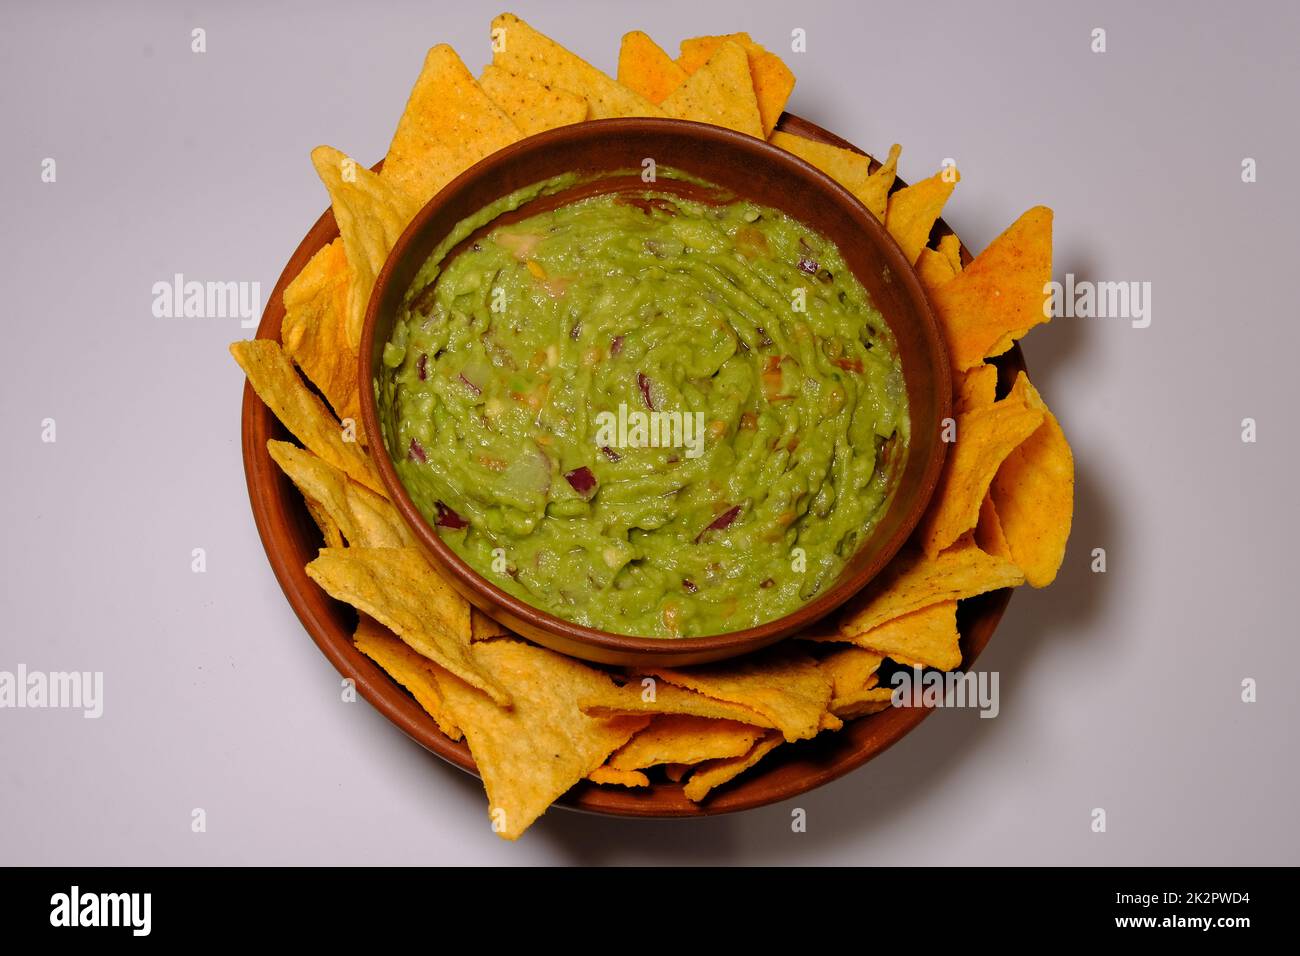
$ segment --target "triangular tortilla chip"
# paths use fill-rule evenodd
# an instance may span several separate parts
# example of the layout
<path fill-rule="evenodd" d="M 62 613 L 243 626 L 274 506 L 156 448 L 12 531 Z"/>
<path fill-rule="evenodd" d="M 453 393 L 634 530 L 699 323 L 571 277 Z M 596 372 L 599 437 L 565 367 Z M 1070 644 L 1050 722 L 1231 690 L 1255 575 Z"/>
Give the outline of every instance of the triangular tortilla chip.
<path fill-rule="evenodd" d="M 1009 395 L 1000 402 L 958 414 L 956 420 L 956 440 L 950 447 L 936 491 L 918 529 L 918 535 L 928 556 L 934 556 L 976 527 L 981 504 L 997 471 L 1009 454 L 1037 429 L 1043 420 L 1044 412 L 1018 396 Z"/>
<path fill-rule="evenodd" d="M 921 251 L 928 243 L 930 234 L 955 186 L 956 169 L 951 172 L 946 170 L 897 191 L 889 196 L 885 221 L 887 230 L 899 245 L 909 262 L 914 264 Z"/>
<path fill-rule="evenodd" d="M 438 684 L 436 666 L 413 650 L 390 631 L 366 615 L 361 613 L 354 638 L 355 646 L 373 660 L 398 683 L 408 690 L 425 711 L 434 719 L 442 733 L 454 741 L 459 741 L 463 735 L 448 711 Z"/>
<path fill-rule="evenodd" d="M 325 547 L 344 547 L 344 542 L 341 530 L 336 522 L 322 504 L 314 498 L 304 494 L 304 502 L 309 514 L 322 533 Z"/>
<path fill-rule="evenodd" d="M 853 642 L 859 647 L 868 649 L 903 664 L 950 670 L 961 664 L 960 637 L 956 624 L 956 600 L 948 600 L 931 605 L 885 622 L 855 637 Z"/>
<path fill-rule="evenodd" d="M 1010 562 L 984 553 L 968 539 L 930 559 L 912 547 L 899 554 L 883 572 L 870 582 L 862 592 L 850 601 L 840 619 L 840 629 L 844 638 L 856 643 L 854 638 L 886 622 L 939 602 L 957 600 L 1023 583 L 1024 578 L 1019 568 Z"/>
<path fill-rule="evenodd" d="M 983 363 L 953 377 L 957 389 L 954 398 L 953 411 L 958 414 L 993 405 L 995 399 L 998 374 L 995 366 Z"/>
<path fill-rule="evenodd" d="M 511 632 L 503 625 L 490 616 L 471 606 L 471 639 L 475 641 L 492 639 L 498 637 L 509 636 Z"/>
<path fill-rule="evenodd" d="M 915 269 L 928 293 L 954 278 L 955 274 L 948 259 L 941 253 L 928 248 L 921 248 L 915 262 Z"/>
<path fill-rule="evenodd" d="M 663 116 L 662 112 L 655 104 L 612 79 L 577 56 L 534 29 L 514 14 L 500 14 L 492 21 L 493 63 L 506 71 L 527 77 L 553 89 L 565 90 L 582 96 L 588 102 L 588 118 L 593 119 L 641 116 Z"/>
<path fill-rule="evenodd" d="M 554 128 L 586 120 L 588 107 L 585 99 L 569 91 L 551 89 L 529 78 L 512 74 L 494 65 L 488 64 L 478 82 L 486 94 L 502 111 L 506 113 L 524 136 L 529 136 Z"/>
<path fill-rule="evenodd" d="M 930 298 L 940 319 L 954 368 L 960 371 L 978 364 L 985 358 L 1004 353 L 1033 326 L 1048 321 L 1046 285 L 1051 281 L 1052 255 L 1052 210 L 1041 206 L 1028 210 L 953 280 L 933 291 Z"/>
<path fill-rule="evenodd" d="M 377 175 L 332 147 L 322 146 L 312 151 L 312 161 L 329 194 L 349 265 L 349 303 L 345 327 L 347 347 L 355 354 L 359 349 L 365 313 L 375 280 L 393 246 L 418 208 L 418 204 Z"/>
<path fill-rule="evenodd" d="M 708 61 L 672 92 L 661 104 L 664 113 L 671 117 L 709 123 L 763 138 L 762 121 L 752 83 L 746 54 L 742 47 L 732 41 L 724 41 Z"/>
<path fill-rule="evenodd" d="M 746 32 L 720 36 L 703 36 L 684 40 L 680 45 L 679 67 L 687 74 L 695 73 L 716 51 L 723 41 L 735 41 L 746 51 L 752 80 L 761 116 L 764 136 L 770 136 L 779 120 L 795 84 L 795 76 L 777 56 L 753 41 Z"/>
<path fill-rule="evenodd" d="M 849 646 L 836 649 L 818 661 L 819 668 L 832 685 L 832 699 L 843 698 L 866 689 L 875 683 L 874 678 L 883 660 L 882 656 L 857 646 Z"/>
<path fill-rule="evenodd" d="M 795 648 L 777 648 L 740 659 L 686 669 L 653 668 L 647 671 L 659 679 L 717 699 L 750 708 L 767 718 L 791 741 L 816 736 L 822 715 L 827 711 L 831 695 L 831 686 L 810 657 Z"/>
<path fill-rule="evenodd" d="M 1014 561 L 1009 544 L 1007 540 L 990 490 L 981 504 L 979 518 L 974 535 L 975 542 L 985 552 L 1010 561 Z"/>
<path fill-rule="evenodd" d="M 389 500 L 353 481 L 340 470 L 311 452 L 287 442 L 268 440 L 269 454 L 306 497 L 319 503 L 339 529 L 350 545 L 362 547 L 415 547 L 417 542 Z"/>
<path fill-rule="evenodd" d="M 766 728 L 774 727 L 773 721 L 749 707 L 720 700 L 662 681 L 653 681 L 653 697 L 648 693 L 639 680 L 633 680 L 622 686 L 601 687 L 598 695 L 589 696 L 579 702 L 582 711 L 594 716 L 611 716 L 619 714 L 684 714 L 717 719 L 727 719 Z"/>
<path fill-rule="evenodd" d="M 832 714 L 846 720 L 851 720 L 887 709 L 891 705 L 893 689 L 874 687 L 854 692 L 834 699 L 831 706 Z"/>
<path fill-rule="evenodd" d="M 648 787 L 650 782 L 647 775 L 637 770 L 618 770 L 608 765 L 604 765 L 591 772 L 586 779 L 598 784 L 615 785 L 630 787 Z"/>
<path fill-rule="evenodd" d="M 953 233 L 948 233 L 940 238 L 937 248 L 939 252 L 947 258 L 952 268 L 954 275 L 959 273 L 964 269 L 961 257 L 960 239 Z"/>
<path fill-rule="evenodd" d="M 686 80 L 687 74 L 677 63 L 644 32 L 634 30 L 624 35 L 621 43 L 617 76 L 618 82 L 641 95 L 654 104 L 661 104 L 663 100 Z"/>
<path fill-rule="evenodd" d="M 359 444 L 366 444 L 361 422 L 357 377 L 358 352 L 348 346 L 347 325 L 349 302 L 349 269 L 342 240 L 336 239 L 317 252 L 282 294 L 285 312 L 281 328 L 281 342 L 285 351 L 324 396 L 340 420 L 351 419 Z"/>
<path fill-rule="evenodd" d="M 494 674 L 477 666 L 471 654 L 469 606 L 430 565 L 418 548 L 369 548 L 351 547 L 342 549 L 322 549 L 317 558 L 306 566 L 307 574 L 329 594 L 370 615 L 405 641 L 413 650 L 490 695 L 499 705 L 509 705 L 511 698 Z"/>
<path fill-rule="evenodd" d="M 511 708 L 501 707 L 469 685 L 449 675 L 439 676 L 439 688 L 456 723 L 464 732 L 489 799 L 489 815 L 495 831 L 504 839 L 515 840 L 559 797 L 603 765 L 609 755 L 649 722 L 646 717 L 593 718 L 580 712 L 577 701 L 611 683 L 608 674 L 559 654 L 515 640 L 497 640 L 474 644 L 470 650 L 475 667 L 498 678 L 513 700 Z"/>
<path fill-rule="evenodd" d="M 754 765 L 783 742 L 780 734 L 772 733 L 760 740 L 743 756 L 716 760 L 703 763 L 691 774 L 684 787 L 685 796 L 694 802 L 700 802 L 713 789 L 735 778 Z"/>
<path fill-rule="evenodd" d="M 609 758 L 609 766 L 616 769 L 632 771 L 667 763 L 694 764 L 705 760 L 739 756 L 747 753 L 764 732 L 761 728 L 740 722 L 683 715 L 665 715 L 654 718 L 652 722 Z"/>
<path fill-rule="evenodd" d="M 344 440 L 342 429 L 319 397 L 306 386 L 278 343 L 265 339 L 238 341 L 230 345 L 231 354 L 244 371 L 255 392 L 292 434 L 309 449 L 365 486 L 382 495 L 386 493 L 371 459 L 357 443 Z"/>
<path fill-rule="evenodd" d="M 390 144 L 383 168 L 383 177 L 413 199 L 416 210 L 457 176 L 480 160 L 522 137 L 519 128 L 485 93 L 450 46 L 442 44 L 429 50 Z"/>
<path fill-rule="evenodd" d="M 886 219 L 888 198 L 896 180 L 897 166 L 901 153 L 901 147 L 897 144 L 892 144 L 887 157 L 883 162 L 869 177 L 861 191 L 857 193 L 859 199 L 870 209 L 877 219 L 883 223 Z"/>
<path fill-rule="evenodd" d="M 992 484 L 992 499 L 1013 560 L 1024 569 L 1026 579 L 1033 587 L 1045 587 L 1053 581 L 1062 563 L 1072 523 L 1075 478 L 1072 452 L 1059 423 L 1022 371 L 1008 396 L 1020 395 L 1044 412 L 1043 424 L 1007 457 Z"/>

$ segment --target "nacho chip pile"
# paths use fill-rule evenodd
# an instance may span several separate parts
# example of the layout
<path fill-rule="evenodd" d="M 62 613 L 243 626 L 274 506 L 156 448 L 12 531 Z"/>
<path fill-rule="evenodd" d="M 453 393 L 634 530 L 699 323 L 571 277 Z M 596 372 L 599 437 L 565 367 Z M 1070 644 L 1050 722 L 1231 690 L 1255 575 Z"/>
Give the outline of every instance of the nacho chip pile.
<path fill-rule="evenodd" d="M 492 21 L 492 60 L 476 79 L 446 44 L 429 50 L 378 174 L 333 147 L 318 147 L 310 157 L 329 195 L 341 237 L 317 252 L 285 290 L 281 343 L 262 339 L 230 346 L 253 388 L 301 445 L 271 440 L 267 451 L 302 494 L 326 544 L 306 571 L 325 591 L 360 611 L 354 644 L 412 695 L 450 740 L 467 742 L 487 791 L 491 827 L 504 838 L 515 839 L 556 800 L 580 782 L 635 788 L 677 785 L 698 803 L 782 746 L 792 746 L 890 706 L 891 690 L 879 684 L 883 662 L 948 670 L 962 665 L 957 604 L 990 590 L 1051 583 L 1062 563 L 1073 510 L 1073 460 L 1059 423 L 1023 372 L 1000 398 L 995 358 L 1045 318 L 1043 290 L 1051 275 L 1051 210 L 1038 206 L 1026 212 L 980 255 L 965 263 L 956 237 L 935 228 L 960 176 L 949 166 L 907 187 L 895 182 L 901 148 L 892 145 L 884 162 L 776 129 L 796 80 L 781 58 L 742 33 L 686 39 L 675 58 L 638 30 L 623 36 L 615 80 L 509 13 Z M 583 120 L 622 116 L 671 116 L 719 125 L 768 140 L 832 176 L 881 221 L 919 273 L 946 338 L 955 376 L 951 446 L 936 495 L 908 547 L 836 617 L 775 648 L 738 660 L 694 668 L 641 670 L 599 668 L 530 644 L 467 604 L 424 556 L 383 489 L 360 427 L 355 369 L 364 312 L 373 283 L 397 237 L 422 205 L 471 164 L 523 137 Z"/>

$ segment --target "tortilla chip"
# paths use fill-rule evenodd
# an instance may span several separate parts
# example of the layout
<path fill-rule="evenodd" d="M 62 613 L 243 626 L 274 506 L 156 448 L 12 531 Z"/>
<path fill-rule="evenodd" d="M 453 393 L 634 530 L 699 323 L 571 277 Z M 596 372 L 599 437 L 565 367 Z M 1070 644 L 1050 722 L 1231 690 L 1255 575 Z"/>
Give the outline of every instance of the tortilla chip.
<path fill-rule="evenodd" d="M 370 547 L 413 547 L 418 544 L 390 501 L 350 479 L 341 471 L 317 456 L 288 442 L 269 440 L 267 446 L 271 456 L 309 501 L 317 501 L 351 546 Z"/>
<path fill-rule="evenodd" d="M 281 343 L 285 351 L 324 396 L 339 419 L 352 419 L 358 443 L 366 444 L 361 422 L 357 377 L 358 352 L 348 346 L 346 328 L 349 304 L 349 270 L 342 240 L 336 239 L 317 252 L 282 294 L 285 313 L 281 327 Z"/>
<path fill-rule="evenodd" d="M 471 619 L 471 640 L 476 641 L 493 639 L 499 637 L 509 636 L 511 632 L 504 626 L 488 615 L 479 610 L 471 605 L 470 611 Z"/>
<path fill-rule="evenodd" d="M 637 770 L 619 770 L 607 765 L 597 768 L 588 775 L 587 779 L 598 784 L 618 785 L 628 787 L 648 787 L 650 782 L 648 777 L 643 773 Z"/>
<path fill-rule="evenodd" d="M 1022 371 L 1008 397 L 1019 395 L 1044 412 L 1043 424 L 1006 458 L 992 484 L 991 495 L 1012 558 L 1024 571 L 1026 579 L 1033 587 L 1045 587 L 1053 581 L 1062 563 L 1072 523 L 1074 488 L 1074 466 L 1072 452 L 1059 423 Z"/>
<path fill-rule="evenodd" d="M 827 710 L 831 695 L 830 683 L 807 654 L 794 648 L 778 648 L 736 660 L 696 667 L 687 670 L 659 668 L 648 671 L 661 680 L 725 701 L 752 709 L 771 721 L 790 741 L 816 736 L 821 717 Z"/>
<path fill-rule="evenodd" d="M 609 759 L 609 767 L 630 772 L 666 763 L 695 764 L 710 759 L 740 756 L 747 753 L 764 733 L 764 729 L 735 721 L 674 714 L 657 717 Z"/>
<path fill-rule="evenodd" d="M 871 158 L 864 154 L 778 131 L 770 137 L 769 142 L 797 156 L 828 175 L 851 192 L 881 221 L 885 219 L 888 193 L 893 184 L 900 148 L 896 145 L 892 147 L 888 161 L 873 173 L 870 170 Z"/>
<path fill-rule="evenodd" d="M 467 168 L 522 137 L 519 127 L 486 94 L 451 47 L 441 43 L 429 50 L 387 151 L 382 177 L 415 202 L 411 214 Z"/>
<path fill-rule="evenodd" d="M 770 137 L 779 120 L 795 84 L 795 77 L 780 58 L 753 41 L 748 34 L 744 32 L 719 36 L 702 36 L 682 41 L 677 65 L 687 74 L 693 74 L 710 59 L 722 43 L 729 40 L 738 43 L 745 51 L 762 121 L 763 135 Z"/>
<path fill-rule="evenodd" d="M 236 341 L 230 345 L 230 352 L 246 374 L 255 392 L 292 434 L 310 450 L 366 487 L 382 495 L 386 493 L 371 459 L 358 444 L 344 440 L 342 429 L 321 400 L 303 382 L 278 343 L 265 339 Z"/>
<path fill-rule="evenodd" d="M 660 47 L 645 32 L 633 31 L 624 35 L 621 43 L 617 75 L 618 82 L 641 95 L 652 103 L 658 105 L 687 79 L 687 73 Z"/>
<path fill-rule="evenodd" d="M 510 73 L 494 65 L 488 64 L 479 79 L 479 84 L 488 97 L 507 115 L 525 137 L 554 128 L 586 120 L 588 106 L 585 99 L 571 92 L 551 89 L 534 80 Z"/>
<path fill-rule="evenodd" d="M 1052 210 L 1040 205 L 1027 211 L 954 279 L 934 290 L 931 299 L 946 337 L 954 369 L 964 370 L 980 363 L 985 358 L 1004 353 L 1031 328 L 1050 319 L 1046 310 L 1049 294 L 1044 290 L 1051 278 L 1052 256 Z"/>
<path fill-rule="evenodd" d="M 1009 395 L 1000 402 L 958 414 L 956 421 L 956 440 L 950 448 L 934 496 L 918 530 L 919 536 L 928 555 L 934 556 L 976 527 L 981 504 L 997 471 L 1009 454 L 1043 423 L 1043 409 L 1033 407 L 1020 396 Z"/>
<path fill-rule="evenodd" d="M 905 665 L 934 667 L 944 670 L 953 669 L 961 664 L 960 637 L 956 623 L 956 600 L 947 600 L 912 612 L 886 622 L 854 638 L 854 643 Z"/>
<path fill-rule="evenodd" d="M 419 207 L 417 203 L 372 172 L 331 147 L 321 146 L 312 151 L 312 161 L 329 194 L 349 265 L 349 294 L 345 333 L 347 346 L 354 354 L 359 348 L 365 312 L 375 280 L 393 246 Z"/>
<path fill-rule="evenodd" d="M 840 620 L 842 638 L 857 644 L 856 637 L 880 625 L 914 611 L 942 602 L 968 598 L 985 592 L 1018 585 L 1025 580 L 1020 569 L 1010 562 L 984 553 L 968 539 L 936 556 L 928 558 L 914 547 L 907 548 L 857 596 L 850 601 Z"/>
<path fill-rule="evenodd" d="M 759 740 L 744 756 L 709 761 L 701 765 L 691 775 L 684 786 L 684 792 L 688 799 L 698 803 L 713 789 L 735 778 L 755 764 L 783 742 L 780 733 L 772 733 Z"/>
<path fill-rule="evenodd" d="M 304 502 L 310 515 L 321 532 L 326 547 L 343 547 L 343 540 L 341 530 L 338 525 L 319 501 L 305 495 Z"/>
<path fill-rule="evenodd" d="M 948 179 L 946 170 L 892 193 L 888 199 L 885 221 L 887 229 L 899 245 L 909 262 L 915 263 L 922 250 L 928 243 L 930 234 L 955 186 L 955 179 Z"/>
<path fill-rule="evenodd" d="M 772 721 L 749 707 L 720 700 L 662 681 L 654 681 L 654 698 L 648 700 L 640 681 L 635 679 L 622 686 L 601 687 L 599 694 L 587 697 L 579 702 L 581 709 L 592 716 L 611 716 L 621 714 L 683 714 L 709 718 L 733 720 L 769 729 L 776 727 Z"/>
<path fill-rule="evenodd" d="M 354 637 L 355 646 L 373 660 L 398 683 L 404 687 L 436 722 L 441 732 L 454 741 L 461 741 L 463 734 L 448 712 L 438 684 L 436 666 L 413 650 L 390 631 L 365 614 L 361 614 Z"/>
<path fill-rule="evenodd" d="M 937 247 L 939 252 L 947 258 L 952 268 L 954 275 L 960 273 L 963 269 L 960 241 L 956 234 L 948 233 L 940 238 Z"/>
<path fill-rule="evenodd" d="M 992 497 L 991 489 L 981 504 L 980 512 L 974 535 L 975 543 L 987 553 L 1012 561 L 1014 560 Z"/>
<path fill-rule="evenodd" d="M 581 713 L 576 702 L 585 696 L 596 695 L 611 682 L 607 674 L 565 656 L 520 641 L 498 640 L 474 644 L 467 649 L 476 670 L 495 675 L 513 700 L 513 706 L 504 709 L 466 683 L 448 675 L 438 678 L 449 711 L 463 730 L 488 795 L 490 819 L 500 836 L 513 841 L 562 794 L 602 766 L 609 755 L 649 722 L 645 717 L 594 718 Z"/>
<path fill-rule="evenodd" d="M 858 197 L 882 224 L 886 220 L 888 199 L 897 177 L 897 166 L 901 153 L 901 146 L 893 143 L 885 160 L 871 175 Z"/>
<path fill-rule="evenodd" d="M 494 43 L 493 64 L 509 72 L 527 77 L 553 89 L 565 90 L 583 97 L 587 102 L 589 119 L 641 116 L 662 116 L 663 112 L 646 98 L 615 81 L 577 56 L 537 31 L 513 14 L 505 13 L 492 20 Z"/>
<path fill-rule="evenodd" d="M 884 658 L 880 655 L 856 646 L 850 646 L 834 650 L 818 662 L 818 666 L 832 686 L 832 700 L 843 698 L 862 691 L 873 685 L 878 679 L 877 672 Z"/>
<path fill-rule="evenodd" d="M 990 406 L 995 402 L 998 373 L 995 365 L 981 364 L 955 376 L 956 390 L 954 401 L 954 413 L 959 414 Z"/>
<path fill-rule="evenodd" d="M 846 721 L 882 711 L 891 706 L 893 690 L 889 688 L 867 688 L 844 696 L 835 698 L 831 706 L 832 713 Z"/>
<path fill-rule="evenodd" d="M 697 121 L 725 127 L 763 139 L 763 127 L 744 49 L 734 42 L 724 41 L 708 61 L 664 99 L 661 105 L 665 114 L 671 117 Z"/>
<path fill-rule="evenodd" d="M 664 766 L 664 771 L 666 778 L 671 782 L 678 783 L 694 768 L 690 765 L 682 764 L 669 764 Z"/>
<path fill-rule="evenodd" d="M 952 279 L 955 275 L 949 261 L 943 254 L 928 248 L 922 248 L 914 264 L 918 275 L 927 291 L 932 290 Z"/>
<path fill-rule="evenodd" d="M 511 696 L 491 673 L 476 666 L 471 651 L 469 606 L 432 567 L 417 548 L 350 548 L 321 550 L 318 557 L 306 566 L 307 574 L 332 596 L 366 613 L 396 633 L 411 648 L 485 693 L 502 706 L 510 705 Z"/>

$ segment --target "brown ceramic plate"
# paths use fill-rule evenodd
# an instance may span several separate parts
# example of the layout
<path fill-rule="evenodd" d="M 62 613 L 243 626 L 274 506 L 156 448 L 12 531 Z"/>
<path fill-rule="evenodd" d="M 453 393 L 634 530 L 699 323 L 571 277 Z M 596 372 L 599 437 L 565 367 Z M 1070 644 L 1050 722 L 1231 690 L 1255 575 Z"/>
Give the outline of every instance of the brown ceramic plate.
<path fill-rule="evenodd" d="M 951 412 L 952 388 L 945 345 L 920 282 L 901 250 L 871 213 L 839 184 L 796 157 L 751 136 L 715 126 L 670 119 L 609 119 L 563 126 L 526 139 L 498 151 L 460 175 L 417 213 L 389 254 L 370 298 L 361 340 L 359 368 L 362 423 L 367 436 L 381 435 L 373 380 L 391 372 L 383 366 L 383 353 L 407 290 L 428 257 L 460 223 L 513 191 L 569 173 L 583 174 L 585 181 L 501 215 L 462 241 L 450 257 L 489 229 L 595 195 L 643 192 L 647 187 L 637 174 L 644 157 L 653 157 L 659 168 L 677 170 L 706 181 L 711 186 L 659 177 L 655 191 L 707 203 L 743 198 L 784 212 L 834 243 L 892 332 L 906 384 L 912 435 L 905 455 L 894 460 L 886 509 L 832 585 L 792 612 L 759 625 L 721 634 L 669 639 L 618 634 L 574 623 L 533 606 L 503 590 L 461 558 L 416 507 L 377 438 L 372 455 L 389 497 L 427 554 L 466 599 L 519 634 L 561 653 L 601 663 L 652 667 L 697 665 L 748 653 L 806 629 L 860 591 L 897 553 L 929 505 L 948 445 L 940 439 L 943 421 Z"/>
<path fill-rule="evenodd" d="M 265 445 L 269 439 L 287 440 L 291 437 L 247 384 L 242 405 L 242 450 L 254 519 L 273 571 L 304 628 L 341 675 L 353 679 L 361 695 L 413 740 L 466 772 L 477 773 L 467 745 L 446 738 L 415 700 L 351 643 L 357 617 L 352 608 L 327 596 L 305 573 L 305 565 L 314 558 L 323 541 L 297 490 L 270 458 Z M 652 817 L 697 816 L 750 809 L 796 796 L 826 783 L 858 767 L 903 737 L 931 712 L 927 709 L 893 708 L 846 723 L 843 730 L 779 748 L 761 763 L 698 806 L 685 798 L 681 786 L 660 781 L 647 788 L 628 789 L 581 782 L 558 802 L 563 806 L 603 814 Z M 332 213 L 326 209 L 293 253 L 271 294 L 256 335 L 279 341 L 283 316 L 282 292 L 315 252 L 338 236 Z M 1009 588 L 963 602 L 958 615 L 964 668 L 968 668 L 988 643 L 1011 597 Z M 785 131 L 845 148 L 855 147 L 818 126 L 786 113 L 778 127 Z M 1018 346 L 998 360 L 1001 392 L 1023 365 Z M 941 220 L 935 229 L 943 235 L 951 231 Z M 962 249 L 963 261 L 970 261 L 968 250 Z"/>

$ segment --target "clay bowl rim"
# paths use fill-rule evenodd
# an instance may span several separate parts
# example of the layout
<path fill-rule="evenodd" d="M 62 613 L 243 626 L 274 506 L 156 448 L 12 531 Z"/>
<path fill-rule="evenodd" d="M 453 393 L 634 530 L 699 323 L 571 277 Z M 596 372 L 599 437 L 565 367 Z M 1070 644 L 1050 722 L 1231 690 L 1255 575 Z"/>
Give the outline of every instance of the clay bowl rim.
<path fill-rule="evenodd" d="M 914 489 L 891 491 L 892 499 L 873 532 L 859 543 L 857 553 L 874 548 L 871 560 L 854 569 L 851 562 L 830 588 L 787 614 L 755 626 L 719 634 L 674 638 L 659 638 L 617 634 L 568 621 L 507 593 L 459 557 L 418 509 L 398 476 L 382 436 L 373 381 L 382 371 L 382 342 L 376 342 L 382 315 L 399 303 L 414 269 L 406 260 L 417 254 L 421 263 L 458 220 L 511 191 L 497 186 L 503 170 L 532 163 L 540 168 L 530 182 L 540 182 L 560 173 L 543 166 L 545 155 L 558 148 L 631 138 L 677 138 L 741 151 L 754 164 L 765 164 L 823 194 L 851 216 L 870 255 L 900 281 L 909 312 L 891 317 L 877 304 L 897 339 L 901 322 L 916 322 L 931 381 L 907 381 L 908 391 L 922 387 L 934 398 L 937 422 L 951 414 L 951 372 L 942 333 L 915 270 L 880 222 L 848 190 L 802 159 L 757 138 L 713 125 L 673 119 L 638 118 L 597 120 L 561 127 L 527 138 L 491 154 L 455 178 L 420 209 L 395 244 L 375 282 L 365 314 L 358 365 L 359 391 L 363 426 L 373 445 L 384 449 L 372 456 L 391 500 L 421 547 L 448 575 L 456 590 L 479 609 L 542 645 L 569 655 L 603 664 L 681 666 L 716 661 L 753 652 L 803 630 L 837 610 L 886 567 L 911 534 L 927 508 L 939 478 L 946 451 L 944 442 L 933 442 Z M 825 207 L 813 202 L 798 213 L 788 208 L 782 210 L 824 235 Z M 438 221 L 464 194 L 482 189 L 487 194 L 448 222 Z M 629 164 L 596 164 L 566 171 L 607 173 L 629 168 Z M 881 545 L 880 536 L 896 508 L 904 509 Z M 717 184 L 743 198 L 745 191 L 732 183 Z M 910 457 L 918 444 L 914 437 L 907 450 Z M 909 469 L 906 464 L 899 471 L 900 482 Z"/>

